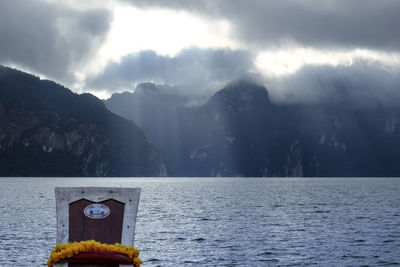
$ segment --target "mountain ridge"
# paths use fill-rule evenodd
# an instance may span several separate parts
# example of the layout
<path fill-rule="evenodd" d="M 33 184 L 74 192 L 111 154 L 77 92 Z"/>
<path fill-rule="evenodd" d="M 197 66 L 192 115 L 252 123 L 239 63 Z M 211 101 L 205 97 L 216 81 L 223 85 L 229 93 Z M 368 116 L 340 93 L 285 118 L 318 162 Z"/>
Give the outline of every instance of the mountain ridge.
<path fill-rule="evenodd" d="M 197 107 L 184 109 L 179 105 L 175 106 L 176 110 L 182 109 L 186 116 L 174 115 L 164 108 L 165 104 L 161 95 L 146 99 L 141 95 L 131 94 L 131 98 L 136 99 L 125 107 L 133 111 L 129 118 L 138 123 L 155 144 L 165 151 L 177 176 L 324 176 L 400 176 L 400 168 L 396 162 L 400 155 L 400 109 L 391 107 L 386 109 L 379 105 L 374 105 L 370 107 L 353 105 L 354 99 L 348 100 L 343 90 L 333 104 L 276 104 L 270 101 L 268 92 L 265 87 L 249 82 L 240 81 L 228 85 L 216 93 L 205 103 Z M 146 114 L 151 113 L 153 109 L 162 109 L 157 120 L 164 120 L 163 128 L 158 128 L 153 119 L 148 119 Z M 117 113 L 110 98 L 105 103 L 109 109 Z M 173 138 L 164 139 L 154 134 L 160 132 Z M 160 97 L 157 101 L 151 100 Z M 124 106 L 117 107 L 123 110 Z"/>
<path fill-rule="evenodd" d="M 166 161 L 157 149 L 147 141 L 144 132 L 137 127 L 134 123 L 110 112 L 101 100 L 90 94 L 77 95 L 66 88 L 51 81 L 41 79 L 32 75 L 0 65 L 0 176 L 167 176 Z"/>

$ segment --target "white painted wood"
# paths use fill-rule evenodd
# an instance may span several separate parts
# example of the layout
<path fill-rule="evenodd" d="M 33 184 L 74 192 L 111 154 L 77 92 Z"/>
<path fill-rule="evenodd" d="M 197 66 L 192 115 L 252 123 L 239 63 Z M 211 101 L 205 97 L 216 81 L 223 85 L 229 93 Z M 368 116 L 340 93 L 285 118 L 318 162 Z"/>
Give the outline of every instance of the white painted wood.
<path fill-rule="evenodd" d="M 124 203 L 124 213 L 121 243 L 127 245 L 134 245 L 134 238 L 136 219 L 140 195 L 141 190 L 138 188 L 121 188 L 99 187 L 55 187 L 57 219 L 57 233 L 56 242 L 57 244 L 69 242 L 69 204 L 82 199 L 86 199 L 95 202 L 101 202 L 109 199 L 113 199 L 118 201 Z M 67 263 L 61 263 L 61 262 L 55 265 L 57 267 L 67 267 Z"/>
<path fill-rule="evenodd" d="M 65 261 L 61 261 L 59 262 L 54 264 L 53 266 L 56 267 L 68 267 L 68 263 Z M 123 267 L 121 264 L 120 267 Z"/>

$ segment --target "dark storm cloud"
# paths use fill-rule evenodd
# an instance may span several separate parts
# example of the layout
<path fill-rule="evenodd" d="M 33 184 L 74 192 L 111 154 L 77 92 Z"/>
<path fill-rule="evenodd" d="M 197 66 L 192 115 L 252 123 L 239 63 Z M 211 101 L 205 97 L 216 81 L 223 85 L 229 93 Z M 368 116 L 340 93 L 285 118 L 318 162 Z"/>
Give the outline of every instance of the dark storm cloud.
<path fill-rule="evenodd" d="M 0 63 L 15 65 L 31 71 L 66 83 L 73 82 L 73 73 L 79 69 L 79 64 L 85 62 L 97 49 L 108 30 L 111 17 L 107 10 L 76 11 L 60 3 L 62 2 L 50 3 L 43 1 L 27 1 L 1 0 L 0 5 Z"/>
<path fill-rule="evenodd" d="M 360 60 L 349 66 L 306 66 L 293 75 L 279 79 L 270 80 L 267 84 L 272 97 L 276 102 L 338 104 L 346 103 L 360 107 L 370 107 L 383 104 L 397 106 L 400 101 L 400 71 L 387 70 L 378 63 L 364 60 Z"/>
<path fill-rule="evenodd" d="M 110 91 L 116 91 L 120 89 L 129 89 L 139 82 L 148 81 L 159 83 L 167 83 L 172 85 L 183 84 L 189 85 L 188 90 L 194 91 L 203 86 L 207 86 L 216 82 L 225 82 L 236 78 L 246 74 L 253 66 L 251 55 L 245 52 L 220 49 L 193 49 L 185 49 L 174 57 L 163 56 L 159 55 L 152 51 L 145 51 L 123 57 L 119 63 L 109 63 L 103 73 L 88 80 L 86 87 L 97 89 L 107 89 Z"/>
<path fill-rule="evenodd" d="M 233 25 L 233 37 L 255 47 L 276 46 L 288 43 L 295 42 L 301 45 L 319 47 L 360 47 L 381 50 L 400 50 L 400 36 L 398 30 L 400 23 L 400 18 L 398 14 L 400 9 L 400 0 L 384 0 L 380 1 L 372 0 L 287 0 L 283 1 L 251 0 L 247 1 L 239 0 L 200 0 L 196 1 L 178 0 L 122 0 L 142 8 L 151 7 L 160 7 L 185 10 L 203 15 L 228 19 Z"/>

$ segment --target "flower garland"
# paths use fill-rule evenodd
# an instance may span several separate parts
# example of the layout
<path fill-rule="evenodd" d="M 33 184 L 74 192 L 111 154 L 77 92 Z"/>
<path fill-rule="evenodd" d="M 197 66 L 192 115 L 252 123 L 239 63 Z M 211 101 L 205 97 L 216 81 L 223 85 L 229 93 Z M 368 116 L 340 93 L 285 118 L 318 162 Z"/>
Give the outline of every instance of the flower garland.
<path fill-rule="evenodd" d="M 82 252 L 96 252 L 103 251 L 114 252 L 126 255 L 130 258 L 135 266 L 139 267 L 142 262 L 138 257 L 139 255 L 139 251 L 131 245 L 130 246 L 122 245 L 117 243 L 113 245 L 101 243 L 93 240 L 87 240 L 89 241 L 74 242 L 59 244 L 57 244 L 55 248 L 52 252 L 47 262 L 47 267 L 52 267 L 54 263 L 55 263 L 63 259 L 69 258 Z"/>

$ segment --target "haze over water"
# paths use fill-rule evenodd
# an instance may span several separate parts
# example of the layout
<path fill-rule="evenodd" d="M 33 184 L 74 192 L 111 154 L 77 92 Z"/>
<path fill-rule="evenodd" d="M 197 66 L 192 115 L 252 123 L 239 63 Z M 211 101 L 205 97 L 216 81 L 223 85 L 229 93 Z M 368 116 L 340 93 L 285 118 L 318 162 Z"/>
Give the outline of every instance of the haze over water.
<path fill-rule="evenodd" d="M 140 250 L 144 266 L 307 266 L 391 266 L 400 264 L 400 178 L 350 178 L 314 179 L 214 178 L 192 179 L 169 178 L 165 179 L 139 178 L 120 179 L 84 178 L 69 179 L 4 178 L 0 180 L 2 187 L 0 194 L 0 210 L 2 217 L 0 224 L 0 266 L 44 266 L 48 256 L 55 243 L 56 225 L 54 186 L 95 186 L 138 187 L 142 189 L 136 228 L 135 244 Z"/>

